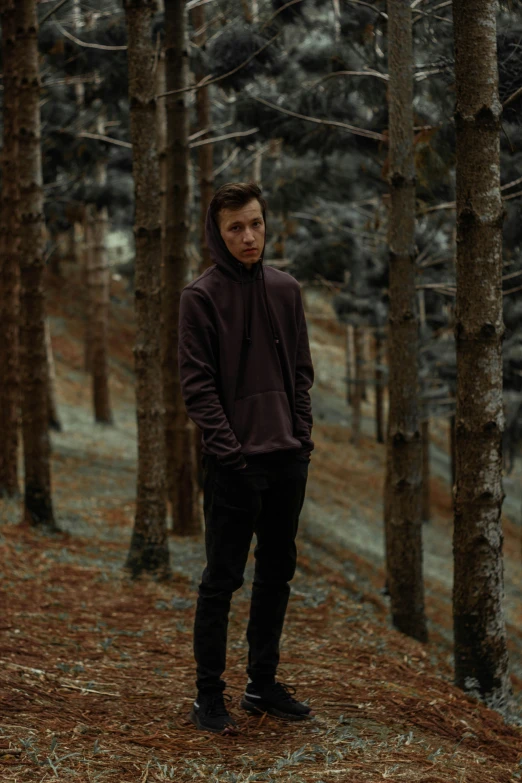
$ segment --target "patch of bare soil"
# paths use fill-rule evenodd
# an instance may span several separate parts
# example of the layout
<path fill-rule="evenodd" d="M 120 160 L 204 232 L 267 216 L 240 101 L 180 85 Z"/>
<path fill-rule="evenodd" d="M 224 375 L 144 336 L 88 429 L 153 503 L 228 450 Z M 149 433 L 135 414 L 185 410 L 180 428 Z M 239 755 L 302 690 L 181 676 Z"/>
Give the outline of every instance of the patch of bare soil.
<path fill-rule="evenodd" d="M 0 637 L 0 781 L 15 783 L 79 782 L 136 783 L 206 781 L 213 783 L 279 782 L 292 783 L 374 783 L 381 780 L 433 783 L 505 783 L 522 779 L 522 730 L 452 686 L 450 593 L 447 579 L 425 579 L 431 642 L 424 646 L 394 631 L 389 625 L 387 600 L 383 596 L 381 509 L 383 449 L 366 434 L 358 450 L 349 444 L 349 416 L 330 384 L 318 349 L 313 357 L 324 376 L 314 389 L 315 443 L 299 547 L 300 554 L 283 641 L 279 678 L 297 687 L 299 697 L 310 701 L 318 717 L 301 725 L 244 715 L 237 706 L 246 681 L 246 629 L 252 561 L 243 587 L 233 599 L 227 677 L 233 712 L 241 727 L 240 736 L 224 738 L 197 732 L 187 718 L 194 695 L 192 628 L 197 586 L 204 563 L 202 540 L 171 537 L 172 581 L 160 584 L 147 579 L 131 582 L 123 572 L 133 522 L 135 481 L 135 429 L 128 330 L 119 342 L 117 323 L 132 323 L 129 306 L 123 299 L 114 319 L 113 392 L 115 427 L 93 427 L 88 383 L 82 369 L 81 326 L 73 311 L 53 310 L 53 330 L 64 432 L 53 434 L 53 467 L 55 507 L 62 533 L 52 536 L 20 526 L 20 502 L 0 501 L 1 596 Z M 430 545 L 448 570 L 447 544 L 437 546 L 438 537 L 451 538 L 451 501 L 444 480 L 435 476 L 432 483 L 433 511 Z M 513 604 L 521 583 L 510 577 L 508 625 L 514 689 L 520 694 L 520 602 Z M 311 320 L 311 340 L 317 345 L 343 339 L 332 327 L 325 332 Z M 517 558 L 518 526 L 511 522 L 505 528 L 507 561 Z M 339 362 L 329 362 L 333 372 L 341 372 Z"/>

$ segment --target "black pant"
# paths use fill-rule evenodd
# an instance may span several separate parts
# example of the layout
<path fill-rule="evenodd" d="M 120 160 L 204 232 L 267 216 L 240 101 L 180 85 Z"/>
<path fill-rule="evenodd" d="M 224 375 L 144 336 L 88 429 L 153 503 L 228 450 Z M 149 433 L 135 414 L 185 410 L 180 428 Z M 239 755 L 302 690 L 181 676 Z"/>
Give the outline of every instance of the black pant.
<path fill-rule="evenodd" d="M 253 680 L 260 683 L 273 681 L 279 661 L 279 645 L 290 591 L 289 582 L 293 577 L 296 565 L 296 538 L 299 516 L 304 501 L 308 470 L 308 460 L 299 459 L 297 451 L 289 450 L 247 457 L 248 466 L 239 471 L 221 467 L 214 456 L 203 456 L 204 489 L 205 541 L 207 562 L 199 588 L 194 630 L 194 651 L 197 667 L 197 692 L 222 691 L 226 686 L 221 676 L 225 670 L 228 620 L 232 593 L 240 588 L 244 581 L 244 571 L 252 538 L 256 533 L 255 568 L 247 636 L 249 648 L 247 674 Z"/>

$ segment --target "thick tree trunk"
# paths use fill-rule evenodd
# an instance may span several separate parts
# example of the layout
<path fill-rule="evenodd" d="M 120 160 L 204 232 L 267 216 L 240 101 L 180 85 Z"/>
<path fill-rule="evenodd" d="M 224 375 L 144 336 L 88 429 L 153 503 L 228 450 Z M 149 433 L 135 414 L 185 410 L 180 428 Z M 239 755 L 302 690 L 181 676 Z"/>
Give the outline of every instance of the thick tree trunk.
<path fill-rule="evenodd" d="M 354 353 L 355 375 L 353 386 L 352 401 L 352 434 L 351 441 L 354 445 L 358 446 L 360 442 L 361 426 L 362 381 L 363 361 L 363 341 L 362 328 L 356 325 L 353 332 L 354 338 Z"/>
<path fill-rule="evenodd" d="M 188 215 L 189 184 L 188 179 L 188 110 L 185 92 L 167 96 L 167 217 L 164 253 L 164 271 L 165 289 L 163 313 L 164 319 L 163 371 L 166 417 L 168 495 L 171 504 L 173 531 L 181 536 L 200 533 L 201 525 L 197 496 L 193 426 L 188 417 L 181 394 L 178 365 L 178 338 L 179 304 L 181 290 L 188 281 L 189 263 L 186 250 L 189 224 Z M 165 0 L 165 49 L 168 92 L 186 86 L 188 70 L 188 52 L 186 36 L 186 18 L 185 3 L 181 0 Z"/>
<path fill-rule="evenodd" d="M 18 472 L 18 455 L 20 418 L 19 345 L 19 299 L 20 295 L 19 248 L 20 234 L 18 201 L 19 197 L 17 168 L 18 158 L 18 95 L 16 87 L 17 51 L 14 2 L 10 0 L 2 0 L 1 11 L 3 69 L 3 147 L 1 160 L 2 172 L 2 187 L 0 199 L 0 322 L 2 326 L 2 339 L 0 343 L 0 496 L 13 496 L 19 493 Z"/>
<path fill-rule="evenodd" d="M 55 528 L 51 491 L 50 446 L 48 431 L 48 393 L 45 333 L 44 268 L 44 225 L 40 130 L 40 87 L 38 60 L 36 0 L 17 0 L 17 33 L 20 43 L 18 70 L 19 112 L 19 145 L 18 170 L 20 201 L 20 218 L 21 240 L 20 244 L 21 306 L 20 355 L 22 401 L 22 424 L 25 474 L 24 519 L 31 524 Z"/>
<path fill-rule="evenodd" d="M 384 373 L 382 369 L 384 358 L 384 352 L 383 337 L 378 328 L 375 333 L 375 411 L 376 433 L 376 439 L 377 443 L 384 443 L 384 408 L 383 404 L 384 388 Z"/>
<path fill-rule="evenodd" d="M 132 538 L 126 565 L 134 578 L 144 571 L 163 578 L 170 575 L 169 552 L 166 519 L 166 476 L 164 431 L 165 421 L 161 361 L 161 334 L 157 327 L 161 316 L 161 244 L 159 167 L 156 146 L 156 117 L 154 68 L 154 49 L 151 39 L 152 18 L 156 5 L 155 0 L 126 0 L 125 6 L 128 32 L 128 48 L 130 127 L 133 153 L 133 173 L 135 189 L 135 240 L 136 246 L 135 273 L 136 340 L 134 349 L 136 380 L 136 398 L 138 433 L 138 466 L 136 514 Z"/>
<path fill-rule="evenodd" d="M 413 143 L 413 65 L 411 8 L 409 0 L 388 0 L 389 81 L 390 195 L 389 230 L 390 297 L 389 326 L 390 347 L 389 418 L 388 435 L 390 439 L 389 516 L 386 533 L 387 567 L 393 625 L 399 630 L 421 641 L 427 640 L 422 567 L 421 499 L 422 495 L 422 447 L 418 410 L 418 321 L 415 270 L 415 175 Z"/>
<path fill-rule="evenodd" d="M 496 38 L 497 0 L 455 0 L 453 5 L 454 19 L 456 86 L 457 286 L 455 324 L 457 363 L 455 516 L 453 545 L 454 553 L 454 586 L 453 591 L 455 682 L 461 689 L 478 691 L 487 704 L 501 710 L 509 700 L 510 687 L 503 601 L 503 569 L 501 511 L 504 496 L 502 482 L 501 441 L 504 424 L 502 405 L 502 342 L 504 331 L 502 304 L 502 233 L 503 211 L 500 187 L 500 117 L 502 109 L 499 101 Z"/>

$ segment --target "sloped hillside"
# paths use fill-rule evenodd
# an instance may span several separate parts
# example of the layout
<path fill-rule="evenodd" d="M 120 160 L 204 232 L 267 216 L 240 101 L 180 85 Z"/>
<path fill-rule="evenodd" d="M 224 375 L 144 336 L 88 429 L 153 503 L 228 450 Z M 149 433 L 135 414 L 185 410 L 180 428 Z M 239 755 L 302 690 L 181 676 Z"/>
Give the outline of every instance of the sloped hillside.
<path fill-rule="evenodd" d="M 245 681 L 245 634 L 252 563 L 244 586 L 235 597 L 231 616 L 228 674 L 231 707 L 243 730 L 237 738 L 222 738 L 198 733 L 186 719 L 194 693 L 191 631 L 197 586 L 204 561 L 202 540 L 171 538 L 173 581 L 168 583 L 130 582 L 122 572 L 133 520 L 136 452 L 132 364 L 132 297 L 115 281 L 110 335 L 114 428 L 92 424 L 89 380 L 83 371 L 81 288 L 74 280 L 52 282 L 50 307 L 63 433 L 53 433 L 53 478 L 56 513 L 63 533 L 51 537 L 20 526 L 20 503 L 0 501 L 0 546 L 2 550 L 0 665 L 0 780 L 5 781 L 63 781 L 125 783 L 204 780 L 213 783 L 258 781 L 296 783 L 419 781 L 426 783 L 504 783 L 522 778 L 522 735 L 519 720 L 509 724 L 452 686 L 451 641 L 451 505 L 444 425 L 440 424 L 434 437 L 432 486 L 433 520 L 425 526 L 426 595 L 431 641 L 423 646 L 395 632 L 389 627 L 387 601 L 382 595 L 382 494 L 384 449 L 373 440 L 372 394 L 365 406 L 364 436 L 358 450 L 349 444 L 350 418 L 344 399 L 344 352 L 342 331 L 333 321 L 328 299 L 316 292 L 308 299 L 308 320 L 316 377 L 313 395 L 315 444 L 300 536 L 300 557 L 284 636 L 280 676 L 313 704 L 318 718 L 301 726 L 243 716 L 237 706 Z M 505 520 L 506 607 L 515 693 L 522 692 L 519 527 L 514 516 Z M 509 508 L 516 508 L 520 469 L 518 464 L 510 491 Z"/>

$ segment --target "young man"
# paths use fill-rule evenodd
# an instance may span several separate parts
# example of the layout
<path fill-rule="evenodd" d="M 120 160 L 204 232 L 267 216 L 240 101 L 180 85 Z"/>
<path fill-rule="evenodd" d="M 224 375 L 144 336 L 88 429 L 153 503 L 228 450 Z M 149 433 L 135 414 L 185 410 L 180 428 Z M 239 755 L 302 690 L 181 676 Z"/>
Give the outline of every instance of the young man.
<path fill-rule="evenodd" d="M 256 533 L 255 570 L 248 628 L 248 683 L 240 706 L 249 712 L 270 714 L 293 720 L 313 717 L 310 708 L 292 697 L 293 689 L 275 681 L 279 657 L 279 646 L 296 560 L 295 539 L 306 486 L 310 454 L 315 445 L 310 437 L 313 423 L 309 391 L 315 381 L 299 284 L 290 274 L 263 265 L 267 206 L 255 184 L 233 183 L 222 186 L 214 195 L 206 218 L 206 239 L 215 264 L 183 289 L 180 302 L 179 329 L 179 369 L 182 394 L 189 415 L 202 431 L 206 564 L 199 589 L 194 631 L 194 650 L 197 667 L 197 696 L 190 718 L 199 729 L 234 734 L 237 727 L 224 702 L 227 628 L 232 593 L 241 587 L 252 536 Z"/>

